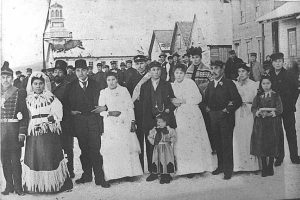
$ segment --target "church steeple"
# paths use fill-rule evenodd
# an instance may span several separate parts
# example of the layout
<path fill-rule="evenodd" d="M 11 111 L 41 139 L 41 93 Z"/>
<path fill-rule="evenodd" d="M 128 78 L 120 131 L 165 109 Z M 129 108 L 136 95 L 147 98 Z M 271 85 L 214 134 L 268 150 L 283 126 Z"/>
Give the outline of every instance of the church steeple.
<path fill-rule="evenodd" d="M 49 27 L 45 35 L 45 39 L 49 41 L 51 42 L 49 43 L 55 44 L 63 42 L 63 43 L 71 39 L 72 39 L 72 32 L 70 32 L 65 29 L 65 25 L 64 23 L 65 19 L 63 17 L 63 6 L 57 3 L 54 4 L 50 6 L 49 15 Z"/>

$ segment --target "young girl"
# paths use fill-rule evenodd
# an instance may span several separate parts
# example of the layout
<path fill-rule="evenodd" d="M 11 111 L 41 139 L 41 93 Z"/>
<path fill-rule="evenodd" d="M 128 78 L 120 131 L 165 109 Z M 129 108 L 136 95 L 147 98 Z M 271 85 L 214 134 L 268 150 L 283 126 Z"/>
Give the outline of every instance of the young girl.
<path fill-rule="evenodd" d="M 254 115 L 254 122 L 251 140 L 250 153 L 252 155 L 260 157 L 262 161 L 262 177 L 274 175 L 273 165 L 274 161 L 274 157 L 276 157 L 278 153 L 278 138 L 281 133 L 279 132 L 283 131 L 282 126 L 280 115 L 283 111 L 282 104 L 280 97 L 277 93 L 272 90 L 272 82 L 270 76 L 264 75 L 261 79 L 258 93 L 254 99 L 253 104 L 251 110 Z"/>
<path fill-rule="evenodd" d="M 174 143 L 176 139 L 176 135 L 175 130 L 167 126 L 167 119 L 166 115 L 162 114 L 161 114 L 156 117 L 156 120 L 157 126 L 152 129 L 149 134 L 148 139 L 151 144 L 154 145 L 152 160 L 152 164 L 153 172 L 160 176 L 160 184 L 162 184 L 166 183 L 166 184 L 170 183 L 171 179 L 170 173 L 175 173 L 174 154 L 172 144 L 173 143 Z"/>

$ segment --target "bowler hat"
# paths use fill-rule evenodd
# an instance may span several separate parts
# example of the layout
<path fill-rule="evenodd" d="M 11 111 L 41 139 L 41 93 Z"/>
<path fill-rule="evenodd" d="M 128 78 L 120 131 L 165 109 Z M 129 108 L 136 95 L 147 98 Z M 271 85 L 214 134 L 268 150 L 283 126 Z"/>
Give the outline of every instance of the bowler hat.
<path fill-rule="evenodd" d="M 253 56 L 257 57 L 257 53 L 253 53 L 255 52 L 251 53 L 250 52 L 250 56 Z"/>
<path fill-rule="evenodd" d="M 32 72 L 32 69 L 31 68 L 27 68 L 26 71 L 28 72 Z"/>
<path fill-rule="evenodd" d="M 126 65 L 123 61 L 122 63 L 121 61 L 120 66 L 126 66 Z"/>
<path fill-rule="evenodd" d="M 63 71 L 65 73 L 66 73 L 67 65 L 68 64 L 64 61 L 62 60 L 58 60 L 55 62 L 55 66 L 54 69 L 59 69 Z"/>
<path fill-rule="evenodd" d="M 14 72 L 17 74 L 15 75 L 23 74 L 21 73 L 23 72 L 19 71 Z"/>
<path fill-rule="evenodd" d="M 86 60 L 82 59 L 79 59 L 75 61 L 75 69 L 80 68 L 84 69 L 88 69 L 87 65 Z"/>
<path fill-rule="evenodd" d="M 284 59 L 284 54 L 280 52 L 276 53 L 274 53 L 269 57 L 271 57 L 272 61 L 274 61 L 278 59 Z"/>

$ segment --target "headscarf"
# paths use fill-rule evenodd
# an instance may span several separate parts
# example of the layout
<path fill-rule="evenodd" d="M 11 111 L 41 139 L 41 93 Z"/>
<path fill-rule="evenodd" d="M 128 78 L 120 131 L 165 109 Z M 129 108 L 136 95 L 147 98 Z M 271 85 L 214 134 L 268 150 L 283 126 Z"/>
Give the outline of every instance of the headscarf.
<path fill-rule="evenodd" d="M 34 71 L 29 78 L 28 82 L 26 87 L 27 95 L 33 94 L 34 93 L 32 89 L 31 81 L 33 77 L 37 77 L 38 78 L 42 77 L 45 81 L 45 86 L 44 91 L 48 91 L 51 92 L 51 83 L 49 77 L 42 72 L 36 71 Z"/>

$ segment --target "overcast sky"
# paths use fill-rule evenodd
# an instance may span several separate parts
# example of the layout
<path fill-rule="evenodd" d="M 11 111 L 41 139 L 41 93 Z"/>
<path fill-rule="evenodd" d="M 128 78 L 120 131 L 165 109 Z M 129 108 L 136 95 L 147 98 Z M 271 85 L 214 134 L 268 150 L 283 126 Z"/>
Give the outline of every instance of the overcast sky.
<path fill-rule="evenodd" d="M 98 38 L 107 39 L 124 39 L 137 40 L 147 50 L 149 46 L 152 32 L 155 29 L 173 29 L 175 21 L 192 21 L 195 12 L 202 26 L 207 28 L 203 31 L 208 33 L 213 30 L 217 30 L 220 24 L 213 24 L 216 18 L 222 18 L 223 25 L 231 21 L 230 14 L 227 12 L 231 6 L 229 4 L 221 5 L 219 0 L 56 0 L 52 0 L 52 5 L 56 2 L 63 6 L 63 15 L 65 19 L 65 26 L 69 31 L 73 32 L 73 39 L 80 39 Z M 42 61 L 42 35 L 45 23 L 47 12 L 47 0 L 7 0 L 2 2 L 2 11 L 3 55 L 2 59 L 10 62 L 12 67 L 29 64 Z"/>

